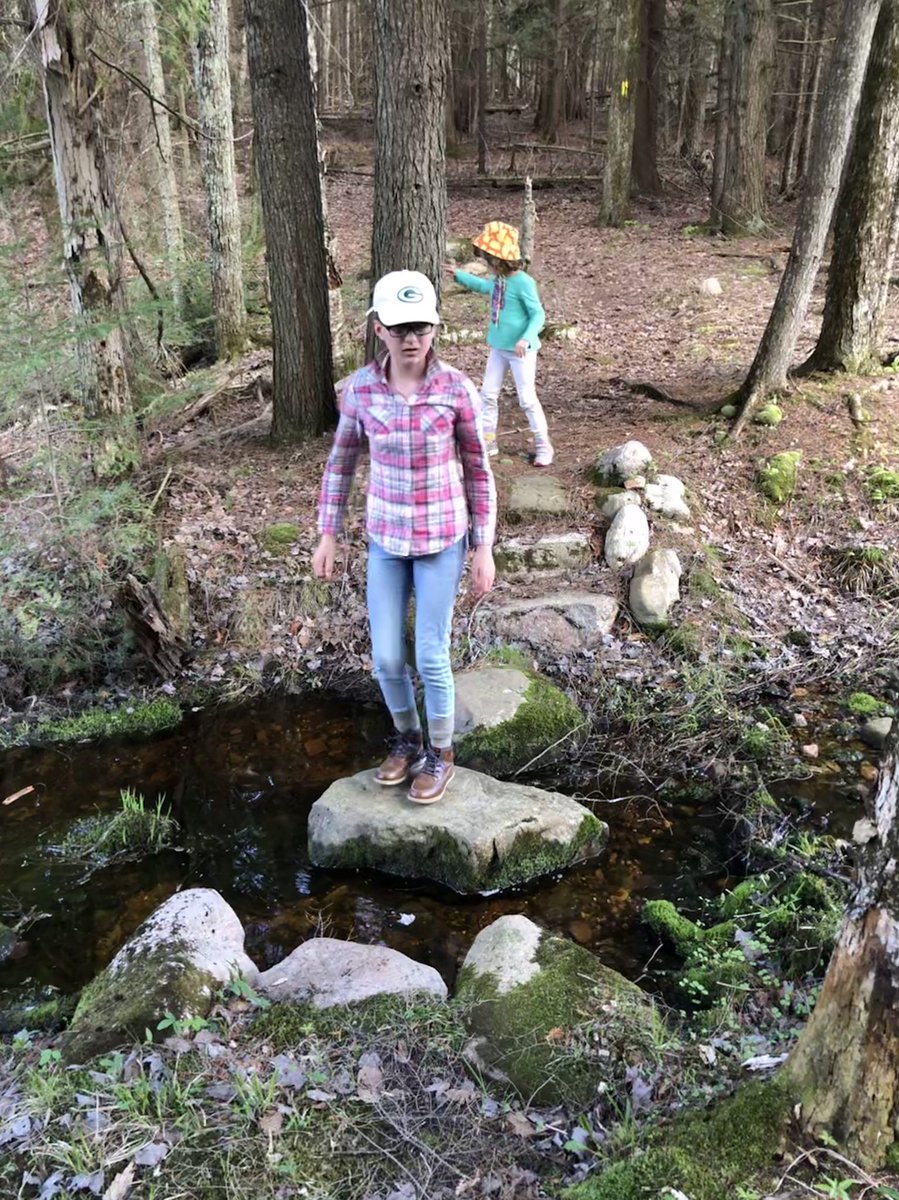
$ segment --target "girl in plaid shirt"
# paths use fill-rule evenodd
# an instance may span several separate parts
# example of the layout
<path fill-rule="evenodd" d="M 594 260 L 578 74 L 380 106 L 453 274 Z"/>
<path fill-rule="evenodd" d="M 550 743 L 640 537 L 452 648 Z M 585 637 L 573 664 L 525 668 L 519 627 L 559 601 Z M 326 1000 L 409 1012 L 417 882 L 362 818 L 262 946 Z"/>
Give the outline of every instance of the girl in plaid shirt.
<path fill-rule="evenodd" d="M 474 549 L 470 575 L 476 597 L 492 589 L 495 574 L 492 551 L 496 514 L 496 492 L 480 422 L 479 396 L 468 377 L 438 360 L 431 350 L 438 316 L 435 291 L 427 277 L 415 271 L 397 271 L 384 276 L 375 286 L 372 309 L 375 331 L 387 351 L 386 356 L 354 373 L 343 394 L 340 419 L 322 482 L 319 521 L 321 539 L 313 557 L 313 570 L 322 579 L 332 579 L 337 543 L 362 443 L 367 437 L 371 459 L 366 518 L 369 543 L 367 595 L 375 673 L 396 729 L 390 753 L 375 773 L 376 782 L 394 787 L 413 779 L 408 798 L 423 805 L 440 801 L 453 775 L 454 689 L 450 660 L 450 640 L 453 610 L 470 536 Z M 416 593 L 415 660 L 424 688 L 430 745 L 425 749 L 406 652 L 406 620 L 412 588 Z"/>

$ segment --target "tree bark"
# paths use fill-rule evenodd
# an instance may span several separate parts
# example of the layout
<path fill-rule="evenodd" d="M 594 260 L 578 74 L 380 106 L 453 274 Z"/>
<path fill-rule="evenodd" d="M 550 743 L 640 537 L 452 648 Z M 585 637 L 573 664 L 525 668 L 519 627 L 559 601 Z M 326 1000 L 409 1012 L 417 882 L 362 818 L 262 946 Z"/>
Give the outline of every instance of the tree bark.
<path fill-rule="evenodd" d="M 272 298 L 273 359 L 273 403 L 272 438 L 281 441 L 294 441 L 319 435 L 336 417 L 328 299 L 328 272 L 313 85 L 305 5 L 294 0 L 246 0 L 247 45 L 256 136 L 256 148 Z"/>
<path fill-rule="evenodd" d="M 785 198 L 791 198 L 796 184 L 799 159 L 799 151 L 803 136 L 805 115 L 808 101 L 807 92 L 809 84 L 810 34 L 812 7 L 812 0 L 807 0 L 803 24 L 802 45 L 796 83 L 796 95 L 784 158 L 780 191 Z"/>
<path fill-rule="evenodd" d="M 488 12 L 489 0 L 482 0 L 478 22 L 477 61 L 478 65 L 477 92 L 478 111 L 477 116 L 477 173 L 483 175 L 487 172 L 487 123 L 488 79 Z"/>
<path fill-rule="evenodd" d="M 246 346 L 246 319 L 242 265 L 241 225 L 235 167 L 229 61 L 228 0 L 207 0 L 207 15 L 198 32 L 194 50 L 194 62 L 201 131 L 202 173 L 207 202 L 212 289 L 217 351 L 220 358 L 231 358 L 241 353 Z"/>
<path fill-rule="evenodd" d="M 147 67 L 147 82 L 154 99 L 150 100 L 157 154 L 159 194 L 171 297 L 176 315 L 180 318 L 183 314 L 182 273 L 184 269 L 184 245 L 169 113 L 166 107 L 166 89 L 161 56 L 155 4 L 152 0 L 138 0 L 137 13 Z"/>
<path fill-rule="evenodd" d="M 665 14 L 665 0 L 642 0 L 640 15 L 640 55 L 637 88 L 632 170 L 632 180 L 635 190 L 646 195 L 658 195 L 662 189 L 658 168 L 658 118 L 659 94 Z"/>
<path fill-rule="evenodd" d="M 731 84 L 733 49 L 733 35 L 737 0 L 726 0 L 722 15 L 722 25 L 718 48 L 717 79 L 713 173 L 711 191 L 711 212 L 710 221 L 712 225 L 720 224 L 719 212 L 724 183 L 727 149 L 729 140 Z"/>
<path fill-rule="evenodd" d="M 816 347 L 802 370 L 843 370 L 858 373 L 874 370 L 881 366 L 883 323 L 896 247 L 899 206 L 899 0 L 884 0 L 875 31 L 859 109 L 858 126 L 836 213 L 832 259 L 828 279 L 822 327 Z"/>
<path fill-rule="evenodd" d="M 78 351 L 86 414 L 99 422 L 92 449 L 93 470 L 99 478 L 121 475 L 135 465 L 138 457 L 125 338 L 121 322 L 126 311 L 122 271 L 123 237 L 101 137 L 97 87 L 77 13 L 70 19 L 63 0 L 34 0 L 34 38 L 39 48 L 47 118 L 63 235 L 63 259 L 78 331 Z"/>
<path fill-rule="evenodd" d="M 636 78 L 639 62 L 639 36 L 640 0 L 620 0 L 616 6 L 613 42 L 615 60 L 609 105 L 607 147 L 599 221 L 600 225 L 618 226 L 625 220 L 629 202 L 636 108 Z"/>
<path fill-rule="evenodd" d="M 687 40 L 686 53 L 682 126 L 679 149 L 682 156 L 692 161 L 701 150 L 704 135 L 709 82 L 710 53 L 702 9 L 688 4 L 682 11 L 681 22 L 681 35 Z"/>
<path fill-rule="evenodd" d="M 772 0 L 735 0 L 730 71 L 730 109 L 721 194 L 713 220 L 722 233 L 732 236 L 760 233 L 765 225 L 766 114 L 770 75 L 774 57 L 774 21 Z"/>
<path fill-rule="evenodd" d="M 812 155 L 799 209 L 791 250 L 774 306 L 757 353 L 740 393 L 741 409 L 732 434 L 739 435 L 758 400 L 771 391 L 787 386 L 787 374 L 819 269 L 839 187 L 841 175 L 853 129 L 881 0 L 854 0 L 844 10 L 813 142 Z"/>
<path fill-rule="evenodd" d="M 811 153 L 812 141 L 816 121 L 825 54 L 824 41 L 827 19 L 828 0 L 817 0 L 817 8 L 813 46 L 813 63 L 799 148 L 799 158 L 797 166 L 797 181 L 801 182 L 805 177 Z"/>
<path fill-rule="evenodd" d="M 447 81 L 445 0 L 374 0 L 375 102 L 375 157 L 372 267 L 374 280 L 392 270 L 411 269 L 423 272 L 439 291 L 440 271 L 446 245 L 445 100 Z M 369 355 L 374 346 L 369 339 Z"/>
<path fill-rule="evenodd" d="M 897 719 L 887 748 L 869 818 L 856 826 L 856 840 L 866 842 L 855 890 L 815 1008 L 784 1070 L 802 1098 L 801 1123 L 817 1138 L 822 1130 L 828 1131 L 854 1160 L 870 1170 L 882 1166 L 891 1147 L 899 1141 L 899 874 L 895 869 L 899 851 L 899 726 Z"/>

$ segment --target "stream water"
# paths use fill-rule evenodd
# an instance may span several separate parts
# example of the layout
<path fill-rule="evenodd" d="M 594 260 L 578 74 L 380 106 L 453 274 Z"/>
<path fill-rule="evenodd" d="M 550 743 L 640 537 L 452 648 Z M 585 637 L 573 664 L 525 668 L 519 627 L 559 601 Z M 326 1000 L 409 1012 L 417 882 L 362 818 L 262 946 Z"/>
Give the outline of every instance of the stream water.
<path fill-rule="evenodd" d="M 80 987 L 102 968 L 143 919 L 176 889 L 199 885 L 219 889 L 245 924 L 247 951 L 262 969 L 272 965 L 316 932 L 388 945 L 437 968 L 449 984 L 476 933 L 501 914 L 520 912 L 585 946 L 632 979 L 665 967 L 654 936 L 640 924 L 639 911 L 644 899 L 666 897 L 693 906 L 729 884 L 725 832 L 717 812 L 670 799 L 662 805 L 645 796 L 621 801 L 598 796 L 587 801 L 610 826 L 610 843 L 601 860 L 511 893 L 465 899 L 434 885 L 365 872 L 320 870 L 309 863 L 305 845 L 309 807 L 333 780 L 378 762 L 387 730 L 382 710 L 327 698 L 311 701 L 286 698 L 191 714 L 177 730 L 148 742 L 119 741 L 8 753 L 0 763 L 0 799 L 31 785 L 35 791 L 0 809 L 0 911 L 17 908 L 45 914 L 27 931 L 20 955 L 0 968 L 0 991 L 27 982 L 54 985 L 66 993 Z M 64 863 L 56 849 L 73 820 L 118 807 L 121 788 L 132 787 L 152 803 L 163 794 L 179 827 L 176 849 L 91 872 L 86 863 Z"/>

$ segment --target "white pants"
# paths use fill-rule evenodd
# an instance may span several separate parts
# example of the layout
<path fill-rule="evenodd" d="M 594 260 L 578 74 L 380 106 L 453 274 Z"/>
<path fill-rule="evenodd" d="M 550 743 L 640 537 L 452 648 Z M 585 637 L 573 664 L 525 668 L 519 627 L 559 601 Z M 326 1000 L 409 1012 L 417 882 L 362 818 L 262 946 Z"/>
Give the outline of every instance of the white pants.
<path fill-rule="evenodd" d="M 512 351 L 491 348 L 485 370 L 481 391 L 483 428 L 487 437 L 495 437 L 498 423 L 498 400 L 507 370 L 511 369 L 520 406 L 526 415 L 530 428 L 538 441 L 548 441 L 548 431 L 546 418 L 537 395 L 535 383 L 536 373 L 537 351 L 530 349 L 522 359 Z"/>

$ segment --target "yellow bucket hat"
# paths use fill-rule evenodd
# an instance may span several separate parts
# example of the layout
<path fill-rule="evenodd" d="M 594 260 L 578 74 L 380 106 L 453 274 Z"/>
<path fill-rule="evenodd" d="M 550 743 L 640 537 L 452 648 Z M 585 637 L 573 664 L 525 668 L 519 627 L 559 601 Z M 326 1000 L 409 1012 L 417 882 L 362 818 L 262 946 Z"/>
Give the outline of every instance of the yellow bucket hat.
<path fill-rule="evenodd" d="M 473 239 L 473 245 L 486 253 L 506 262 L 515 262 L 521 260 L 521 254 L 518 229 L 501 221 L 492 221 L 487 224 L 479 235 Z"/>

